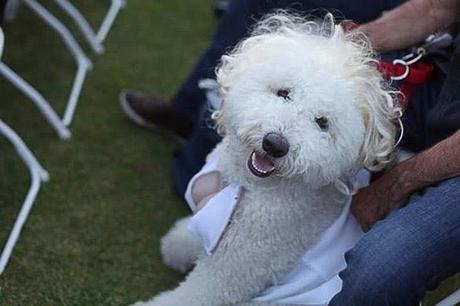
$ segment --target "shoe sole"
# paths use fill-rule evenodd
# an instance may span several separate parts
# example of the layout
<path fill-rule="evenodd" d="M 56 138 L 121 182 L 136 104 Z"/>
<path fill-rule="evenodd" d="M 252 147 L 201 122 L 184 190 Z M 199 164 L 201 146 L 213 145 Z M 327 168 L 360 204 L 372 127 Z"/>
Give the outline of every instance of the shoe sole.
<path fill-rule="evenodd" d="M 126 98 L 128 91 L 122 91 L 119 96 L 119 99 L 120 105 L 126 116 L 133 122 L 137 125 L 150 130 L 156 130 L 157 128 L 155 125 L 147 121 L 135 112 L 132 108 L 128 102 Z"/>
<path fill-rule="evenodd" d="M 128 102 L 126 98 L 126 94 L 133 91 L 124 90 L 120 93 L 119 98 L 119 102 L 122 109 L 125 114 L 132 122 L 141 127 L 152 131 L 159 132 L 162 134 L 166 133 L 173 136 L 179 143 L 183 144 L 185 140 L 180 136 L 166 129 L 158 127 L 154 124 L 147 121 L 135 112 L 132 108 Z"/>

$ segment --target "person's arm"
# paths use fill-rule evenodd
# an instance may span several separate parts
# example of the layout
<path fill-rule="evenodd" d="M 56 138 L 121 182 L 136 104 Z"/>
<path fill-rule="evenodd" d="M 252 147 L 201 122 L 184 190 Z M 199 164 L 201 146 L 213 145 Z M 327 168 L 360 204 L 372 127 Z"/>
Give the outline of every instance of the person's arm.
<path fill-rule="evenodd" d="M 412 193 L 446 179 L 460 175 L 460 130 L 456 133 L 427 150 L 420 153 L 408 160 L 387 171 L 378 179 L 369 186 L 362 189 L 353 197 L 352 207 L 352 211 L 357 220 L 365 231 L 369 230 L 375 222 L 385 217 L 392 209 L 400 207 L 405 203 Z"/>
<path fill-rule="evenodd" d="M 411 0 L 396 8 L 383 14 L 383 16 L 376 20 L 358 27 L 358 31 L 364 32 L 369 38 L 374 49 L 378 52 L 383 52 L 402 49 L 410 47 L 423 40 L 429 35 L 450 25 L 457 20 L 460 15 L 460 0 Z"/>

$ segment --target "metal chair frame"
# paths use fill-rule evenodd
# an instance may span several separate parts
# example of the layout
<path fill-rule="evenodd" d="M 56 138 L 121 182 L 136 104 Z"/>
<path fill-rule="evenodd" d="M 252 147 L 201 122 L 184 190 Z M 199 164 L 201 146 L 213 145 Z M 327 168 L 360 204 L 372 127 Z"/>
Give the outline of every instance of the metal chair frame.
<path fill-rule="evenodd" d="M 436 306 L 451 306 L 460 304 L 460 289 L 458 289 L 452 293 L 448 296 L 436 304 Z"/>
<path fill-rule="evenodd" d="M 4 247 L 0 256 L 0 275 L 3 273 L 10 259 L 14 248 L 18 240 L 23 227 L 30 213 L 32 207 L 40 189 L 42 183 L 49 181 L 49 174 L 41 165 L 37 160 L 33 154 L 27 147 L 18 135 L 7 125 L 0 119 L 0 134 L 4 135 L 14 146 L 18 154 L 25 164 L 28 167 L 31 179 L 31 183 L 25 199 Z"/>
<path fill-rule="evenodd" d="M 56 113 L 45 98 L 30 84 L 4 63 L 0 61 L 0 73 L 35 104 L 58 135 L 63 140 L 70 139 L 71 133 L 68 127 L 72 122 L 85 79 L 87 74 L 92 68 L 92 63 L 86 55 L 74 37 L 65 25 L 36 0 L 20 0 L 26 5 L 57 33 L 63 41 L 70 52 L 77 66 L 77 70 L 74 76 L 73 83 L 68 97 L 66 106 L 62 120 Z M 105 51 L 102 44 L 106 38 L 121 8 L 125 6 L 126 0 L 111 0 L 111 5 L 102 22 L 96 35 L 86 20 L 75 6 L 67 0 L 54 0 L 74 21 L 87 40 L 94 51 L 99 54 Z M 8 16 L 8 20 L 14 17 L 19 1 L 11 2 Z"/>
<path fill-rule="evenodd" d="M 95 32 L 86 19 L 81 13 L 70 1 L 66 0 L 54 0 L 73 20 L 95 53 L 100 54 L 104 52 L 103 42 L 104 42 L 119 12 L 126 4 L 126 0 L 111 0 L 111 5 L 104 18 L 97 32 Z"/>

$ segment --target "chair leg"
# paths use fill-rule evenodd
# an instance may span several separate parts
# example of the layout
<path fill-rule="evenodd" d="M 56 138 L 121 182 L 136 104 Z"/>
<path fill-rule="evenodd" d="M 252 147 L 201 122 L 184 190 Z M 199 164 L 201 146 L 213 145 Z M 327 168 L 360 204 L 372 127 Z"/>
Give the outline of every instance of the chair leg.
<path fill-rule="evenodd" d="M 0 256 L 0 274 L 2 274 L 10 258 L 19 237 L 22 229 L 30 213 L 31 209 L 39 191 L 41 183 L 49 180 L 48 172 L 41 166 L 34 156 L 17 134 L 2 121 L 0 119 L 0 133 L 4 135 L 13 145 L 21 158 L 27 166 L 29 170 L 31 178 L 31 184 L 28 192 L 5 245 Z"/>
<path fill-rule="evenodd" d="M 62 39 L 75 59 L 78 68 L 74 78 L 74 80 L 68 100 L 64 118 L 64 125 L 70 125 L 74 114 L 80 93 L 81 93 L 82 85 L 88 71 L 92 68 L 92 64 L 68 29 L 54 16 L 35 0 L 23 0 L 26 5 L 27 5 L 40 17 L 54 30 L 55 30 Z"/>
<path fill-rule="evenodd" d="M 0 62 L 0 75 L 2 75 L 8 80 L 19 90 L 27 96 L 38 108 L 56 132 L 61 139 L 65 140 L 71 138 L 71 133 L 63 123 L 53 109 L 49 104 L 38 91 L 23 79 L 10 68 L 2 62 Z"/>
<path fill-rule="evenodd" d="M 124 0 L 112 0 L 111 5 L 98 31 L 97 36 L 98 42 L 99 40 L 102 44 L 106 38 L 110 29 L 112 26 L 121 8 L 122 8 L 126 5 L 126 1 Z"/>
<path fill-rule="evenodd" d="M 460 302 L 460 289 L 458 289 L 450 295 L 435 305 L 438 306 L 447 306 L 458 305 Z"/>
<path fill-rule="evenodd" d="M 101 41 L 98 40 L 95 33 L 87 21 L 80 12 L 70 1 L 66 0 L 54 0 L 74 21 L 86 39 L 89 43 L 94 52 L 98 54 L 102 54 L 104 52 L 104 48 Z"/>
<path fill-rule="evenodd" d="M 68 102 L 64 113 L 63 122 L 66 126 L 70 125 L 73 119 L 78 101 L 86 75 L 88 71 L 87 66 L 83 65 L 78 66 L 77 72 L 74 78 L 74 84 L 71 91 L 69 95 Z"/>
<path fill-rule="evenodd" d="M 124 0 L 112 0 L 111 5 L 105 16 L 97 33 L 96 34 L 85 18 L 77 8 L 68 0 L 54 0 L 74 21 L 86 39 L 95 53 L 100 54 L 104 52 L 103 43 L 107 36 L 121 8 L 125 7 L 126 1 Z"/>

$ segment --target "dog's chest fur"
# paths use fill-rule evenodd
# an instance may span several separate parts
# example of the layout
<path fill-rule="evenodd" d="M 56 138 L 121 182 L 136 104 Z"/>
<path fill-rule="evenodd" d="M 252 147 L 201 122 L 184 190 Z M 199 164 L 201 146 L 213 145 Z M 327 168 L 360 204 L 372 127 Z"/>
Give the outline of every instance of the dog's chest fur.
<path fill-rule="evenodd" d="M 265 261 L 264 273 L 272 273 L 272 283 L 275 283 L 290 271 L 309 247 L 318 239 L 321 233 L 336 219 L 343 209 L 345 201 L 343 195 L 339 195 L 334 187 L 326 187 L 314 193 L 300 183 L 289 180 L 281 183 L 277 188 L 266 188 L 254 186 L 250 189 L 243 189 L 239 201 L 229 224 L 215 251 L 215 255 L 229 253 L 237 257 L 244 258 L 248 261 Z"/>

